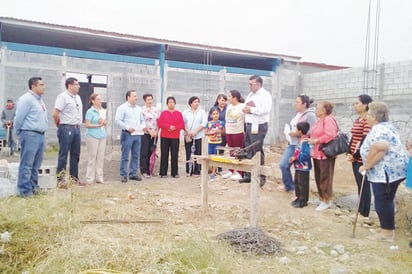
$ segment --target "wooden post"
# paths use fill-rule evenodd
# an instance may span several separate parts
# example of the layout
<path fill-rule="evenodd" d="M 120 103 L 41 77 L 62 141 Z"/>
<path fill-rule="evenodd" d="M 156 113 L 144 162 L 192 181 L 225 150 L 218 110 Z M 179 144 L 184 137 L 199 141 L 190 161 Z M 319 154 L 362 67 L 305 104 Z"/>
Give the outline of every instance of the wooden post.
<path fill-rule="evenodd" d="M 250 226 L 255 228 L 257 227 L 258 219 L 258 207 L 259 195 L 260 175 L 260 152 L 257 152 L 253 158 L 252 159 L 253 165 L 251 169 L 251 191 L 250 195 L 251 209 L 250 222 Z"/>
<path fill-rule="evenodd" d="M 202 160 L 201 179 L 201 192 L 202 208 L 203 210 L 207 210 L 208 208 L 208 180 L 209 182 L 208 174 L 208 170 L 210 161 L 208 159 L 204 159 Z"/>
<path fill-rule="evenodd" d="M 236 170 L 240 170 L 244 171 L 251 172 L 250 197 L 251 208 L 250 223 L 250 227 L 257 227 L 258 219 L 258 207 L 259 197 L 260 179 L 260 175 L 262 171 L 262 167 L 260 165 L 260 151 L 250 160 L 246 159 L 242 160 L 235 160 L 222 161 L 214 158 L 210 156 L 195 156 L 198 163 L 202 164 L 201 175 L 201 190 L 202 210 L 208 210 L 208 184 L 209 180 L 208 171 L 209 166 L 214 165 Z M 269 172 L 269 169 L 265 171 Z"/>
<path fill-rule="evenodd" d="M 210 161 L 207 158 L 203 161 L 197 163 L 202 163 L 201 168 L 201 191 L 202 209 L 207 211 L 208 207 L 208 181 L 209 183 L 208 173 Z M 202 155 L 208 156 L 208 141 L 207 137 L 202 139 Z"/>

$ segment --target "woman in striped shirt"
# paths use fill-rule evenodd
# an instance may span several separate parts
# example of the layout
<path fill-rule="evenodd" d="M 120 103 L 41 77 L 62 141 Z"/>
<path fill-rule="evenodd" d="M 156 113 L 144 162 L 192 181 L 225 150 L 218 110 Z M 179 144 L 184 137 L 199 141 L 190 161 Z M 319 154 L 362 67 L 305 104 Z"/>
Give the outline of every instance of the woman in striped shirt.
<path fill-rule="evenodd" d="M 369 95 L 363 94 L 358 96 L 356 101 L 353 106 L 355 111 L 359 116 L 355 120 L 352 127 L 351 131 L 352 137 L 350 143 L 350 151 L 347 155 L 347 160 L 352 162 L 352 166 L 353 172 L 357 185 L 358 189 L 358 193 L 361 197 L 359 207 L 359 212 L 364 218 L 363 222 L 370 225 L 373 222 L 367 217 L 369 217 L 371 201 L 371 195 L 370 184 L 366 176 L 365 178 L 362 193 L 360 193 L 362 181 L 362 175 L 359 171 L 359 167 L 363 165 L 361 156 L 360 155 L 360 148 L 366 136 L 370 130 L 370 126 L 367 122 L 366 117 L 368 109 L 368 104 L 372 102 L 372 99 Z"/>

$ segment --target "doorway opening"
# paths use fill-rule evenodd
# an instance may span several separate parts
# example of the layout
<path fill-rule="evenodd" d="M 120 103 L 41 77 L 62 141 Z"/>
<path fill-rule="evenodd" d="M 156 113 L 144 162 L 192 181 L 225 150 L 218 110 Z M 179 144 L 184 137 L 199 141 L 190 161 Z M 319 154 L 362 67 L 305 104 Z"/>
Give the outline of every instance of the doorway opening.
<path fill-rule="evenodd" d="M 84 121 L 85 114 L 88 109 L 90 105 L 89 102 L 89 98 L 91 94 L 95 93 L 99 94 L 102 100 L 102 107 L 107 109 L 107 76 L 105 75 L 87 74 L 71 72 L 66 72 L 66 78 L 73 77 L 77 79 L 80 85 L 79 95 L 81 98 L 83 106 L 83 111 L 82 116 Z"/>

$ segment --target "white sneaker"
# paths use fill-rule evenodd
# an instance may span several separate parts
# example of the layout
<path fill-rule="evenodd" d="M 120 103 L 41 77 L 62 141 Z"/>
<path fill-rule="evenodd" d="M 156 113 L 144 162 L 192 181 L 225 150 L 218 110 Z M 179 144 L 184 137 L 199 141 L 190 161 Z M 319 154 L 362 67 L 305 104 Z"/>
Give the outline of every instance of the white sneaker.
<path fill-rule="evenodd" d="M 318 211 L 322 211 L 327 209 L 330 208 L 331 204 L 331 202 L 327 203 L 324 203 L 322 200 L 319 205 L 320 206 L 317 206 L 315 210 Z"/>
<path fill-rule="evenodd" d="M 321 201 L 320 202 L 319 198 L 315 198 L 315 199 L 307 201 L 309 202 L 307 203 L 312 204 L 318 206 L 319 205 Z"/>
<path fill-rule="evenodd" d="M 237 172 L 235 172 L 230 178 L 231 180 L 235 180 L 236 181 L 242 179 L 242 176 Z"/>
<path fill-rule="evenodd" d="M 230 178 L 233 174 L 232 172 L 228 171 L 226 174 L 222 175 L 222 178 L 226 179 Z"/>

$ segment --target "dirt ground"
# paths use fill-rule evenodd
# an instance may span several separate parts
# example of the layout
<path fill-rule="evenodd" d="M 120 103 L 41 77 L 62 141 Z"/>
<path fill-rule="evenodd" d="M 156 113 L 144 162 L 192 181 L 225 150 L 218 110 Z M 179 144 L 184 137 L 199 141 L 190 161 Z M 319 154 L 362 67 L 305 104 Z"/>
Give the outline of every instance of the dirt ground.
<path fill-rule="evenodd" d="M 280 183 L 280 172 L 276 176 L 268 178 L 268 182 L 259 192 L 259 212 L 258 225 L 264 231 L 281 242 L 283 253 L 267 260 L 268 268 L 259 268 L 265 273 L 285 272 L 310 273 L 412 273 L 412 250 L 408 245 L 411 239 L 410 230 L 406 215 L 411 212 L 411 195 L 405 187 L 401 186 L 397 195 L 397 221 L 396 240 L 392 243 L 377 242 L 369 239 L 378 229 L 376 215 L 372 212 L 376 225 L 364 226 L 360 220 L 353 239 L 351 217 L 354 212 L 334 206 L 330 209 L 323 212 L 316 212 L 314 204 L 299 210 L 290 206 L 292 194 L 279 192 L 276 188 Z M 119 168 L 120 151 L 118 146 L 107 146 L 105 166 L 105 184 L 76 187 L 84 209 L 91 210 L 84 215 L 91 220 L 102 219 L 136 218 L 147 219 L 161 219 L 168 233 L 174 234 L 176 238 L 183 237 L 185 231 L 197 231 L 207 234 L 211 239 L 221 233 L 249 226 L 250 210 L 250 184 L 243 184 L 220 177 L 209 183 L 209 207 L 207 211 L 201 210 L 201 197 L 200 178 L 186 177 L 184 169 L 184 147 L 180 149 L 179 168 L 181 178 L 176 179 L 171 177 L 166 178 L 154 177 L 137 182 L 120 183 Z M 335 202 L 341 196 L 356 194 L 356 188 L 350 164 L 340 155 L 337 160 L 334 183 Z M 112 199 L 133 205 L 134 212 L 123 213 L 117 212 L 115 207 L 103 210 L 90 205 L 99 199 Z M 266 147 L 266 164 L 278 164 L 282 149 L 277 147 Z M 83 147 L 80 166 L 81 180 L 85 180 L 86 159 L 87 153 Z M 316 198 L 316 188 L 312 174 L 310 199 Z M 137 226 L 136 235 L 144 234 L 145 226 Z M 134 197 L 133 201 L 127 199 L 129 191 Z M 45 163 L 54 163 L 54 159 L 46 159 Z M 249 272 L 238 270 L 233 273 L 245 273 Z M 273 265 L 281 265 L 280 269 Z"/>

